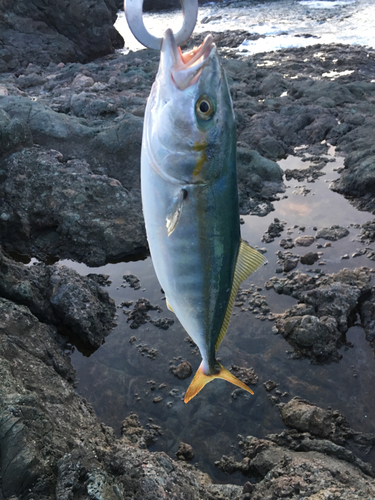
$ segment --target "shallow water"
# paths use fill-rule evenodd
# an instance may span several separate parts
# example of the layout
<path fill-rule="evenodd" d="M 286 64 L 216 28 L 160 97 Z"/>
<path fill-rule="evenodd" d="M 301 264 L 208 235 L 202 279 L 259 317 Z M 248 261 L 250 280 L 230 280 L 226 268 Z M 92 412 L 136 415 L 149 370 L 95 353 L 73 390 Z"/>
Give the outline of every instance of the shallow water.
<path fill-rule="evenodd" d="M 327 44 L 331 43 L 358 44 L 375 47 L 375 0 L 342 0 L 338 1 L 326 0 L 321 1 L 313 0 L 278 0 L 261 2 L 248 0 L 242 0 L 225 3 L 207 4 L 199 8 L 198 19 L 195 32 L 235 30 L 245 30 L 252 34 L 259 34 L 265 37 L 257 40 L 246 40 L 238 50 L 243 55 L 276 50 L 289 47 L 302 47 L 319 43 Z M 144 23 L 148 30 L 156 36 L 161 36 L 167 27 L 173 27 L 174 32 L 178 31 L 182 25 L 182 14 L 180 10 L 164 12 L 144 14 Z M 129 29 L 125 19 L 124 12 L 120 12 L 115 26 L 124 38 L 126 49 L 137 50 L 143 48 L 134 38 Z"/>
<path fill-rule="evenodd" d="M 169 371 L 170 363 L 178 363 L 181 358 L 190 361 L 195 372 L 200 362 L 200 356 L 186 340 L 187 336 L 177 320 L 168 330 L 161 330 L 149 322 L 134 331 L 126 321 L 127 316 L 118 308 L 118 325 L 107 338 L 105 344 L 88 358 L 75 350 L 72 359 L 79 381 L 77 390 L 91 402 L 100 420 L 112 426 L 118 434 L 123 419 L 132 411 L 136 412 L 145 426 L 152 417 L 153 423 L 161 426 L 163 434 L 152 449 L 163 450 L 173 457 L 181 440 L 191 444 L 195 452 L 195 461 L 218 482 L 246 482 L 238 475 L 230 478 L 216 468 L 213 463 L 223 455 L 233 454 L 238 457 L 237 434 L 261 436 L 284 429 L 277 407 L 272 405 L 262 384 L 269 379 L 276 381 L 281 392 L 289 393 L 279 399 L 286 402 L 296 394 L 326 408 L 330 406 L 343 412 L 355 430 L 372 432 L 375 415 L 375 401 L 372 396 L 375 383 L 374 353 L 365 339 L 363 330 L 358 324 L 349 330 L 347 337 L 355 346 L 350 349 L 342 349 L 343 357 L 339 363 L 319 366 L 310 364 L 309 360 L 291 360 L 291 347 L 282 337 L 273 333 L 273 322 L 258 320 L 254 314 L 235 308 L 227 334 L 218 352 L 224 366 L 253 367 L 260 380 L 252 396 L 220 380 L 210 384 L 186 406 L 182 399 L 191 379 L 179 380 Z M 373 219 L 371 214 L 357 211 L 341 196 L 329 189 L 329 182 L 337 176 L 336 169 L 344 164 L 341 157 L 326 165 L 323 176 L 313 183 L 290 181 L 286 190 L 274 204 L 275 210 L 266 217 L 246 216 L 241 227 L 242 237 L 254 245 L 266 248 L 269 263 L 258 271 L 243 284 L 241 288 L 258 287 L 266 298 L 272 312 L 282 312 L 295 303 L 295 299 L 264 290 L 264 283 L 274 275 L 277 266 L 275 252 L 281 249 L 278 242 L 289 233 L 294 238 L 301 234 L 315 234 L 313 227 L 320 228 L 337 224 L 349 227 L 350 234 L 330 247 L 321 249 L 326 266 L 311 266 L 327 273 L 336 272 L 344 267 L 353 268 L 364 265 L 374 269 L 374 262 L 364 256 L 342 260 L 342 256 L 364 246 L 356 240 L 359 231 L 352 224 L 360 224 Z M 176 318 L 167 308 L 153 270 L 151 258 L 142 261 L 113 264 L 94 269 L 81 264 L 64 261 L 83 275 L 93 272 L 110 274 L 112 283 L 108 290 L 116 304 L 144 297 L 163 308 L 161 313 L 154 311 L 150 313 L 153 318 L 163 317 Z M 287 222 L 286 228 L 280 238 L 269 244 L 261 243 L 261 237 L 275 217 Z M 310 165 L 295 156 L 279 162 L 282 168 L 305 168 Z M 139 291 L 124 285 L 122 275 L 130 273 L 139 277 L 142 285 Z M 147 348 L 157 349 L 158 353 L 154 359 L 147 358 Z M 314 248 L 295 247 L 292 251 L 301 255 Z M 299 264 L 297 268 L 306 272 L 311 267 Z M 370 460 L 375 466 L 375 453 L 363 459 Z M 163 399 L 157 403 L 152 401 L 159 396 Z M 128 342 L 135 335 L 136 341 Z"/>

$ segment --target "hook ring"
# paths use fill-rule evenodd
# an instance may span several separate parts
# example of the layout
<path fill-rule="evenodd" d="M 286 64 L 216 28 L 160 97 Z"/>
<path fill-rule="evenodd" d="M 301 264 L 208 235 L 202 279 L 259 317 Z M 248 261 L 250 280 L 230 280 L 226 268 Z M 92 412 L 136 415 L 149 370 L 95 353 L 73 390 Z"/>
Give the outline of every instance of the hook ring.
<path fill-rule="evenodd" d="M 148 32 L 143 22 L 143 0 L 125 0 L 124 8 L 127 21 L 130 29 L 134 36 L 140 43 L 148 48 L 160 50 L 163 38 L 155 37 Z M 198 0 L 180 0 L 181 2 L 184 17 L 182 27 L 175 36 L 175 39 L 178 46 L 183 45 L 188 39 L 192 33 L 196 24 L 198 13 Z"/>

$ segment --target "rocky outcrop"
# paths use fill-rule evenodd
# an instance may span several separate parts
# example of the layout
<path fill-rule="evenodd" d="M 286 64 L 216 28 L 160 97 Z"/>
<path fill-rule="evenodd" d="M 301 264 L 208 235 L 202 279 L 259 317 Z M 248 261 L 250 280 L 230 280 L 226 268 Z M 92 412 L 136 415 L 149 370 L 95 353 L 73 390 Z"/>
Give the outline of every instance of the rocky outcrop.
<path fill-rule="evenodd" d="M 80 160 L 65 160 L 62 154 L 54 150 L 46 151 L 40 148 L 33 147 L 11 155 L 2 163 L 0 191 L 0 227 L 1 239 L 6 249 L 15 250 L 21 254 L 33 255 L 43 260 L 52 255 L 61 258 L 68 258 L 98 266 L 138 251 L 145 251 L 147 246 L 139 193 L 135 194 L 126 190 L 118 180 L 102 175 L 94 174 L 87 162 Z"/>
<path fill-rule="evenodd" d="M 343 269 L 336 274 L 319 276 L 311 276 L 296 271 L 284 278 L 271 278 L 266 284 L 267 289 L 273 288 L 277 293 L 291 296 L 298 299 L 298 304 L 293 306 L 282 314 L 274 315 L 276 330 L 295 348 L 295 356 L 308 356 L 315 362 L 338 361 L 341 356 L 338 349 L 346 344 L 345 335 L 351 322 L 351 318 L 358 312 L 363 315 L 363 322 L 366 326 L 368 339 L 372 341 L 374 337 L 374 323 L 371 290 L 371 276 L 369 268 L 360 268 L 355 270 Z"/>
<path fill-rule="evenodd" d="M 350 450 L 345 447 L 348 440 L 352 446 L 371 448 L 375 442 L 375 434 L 362 434 L 351 429 L 344 416 L 337 411 L 325 410 L 296 396 L 288 403 L 279 405 L 281 416 L 286 425 L 292 429 L 276 434 L 271 434 L 265 439 L 259 439 L 253 436 L 240 437 L 239 445 L 244 459 L 239 462 L 232 457 L 224 456 L 215 464 L 221 469 L 228 473 L 239 471 L 246 476 L 257 479 L 245 484 L 244 489 L 248 494 L 245 498 L 259 500 L 266 498 L 319 498 L 353 500 L 371 498 L 375 493 L 374 471 L 371 466 L 360 459 Z"/>
<path fill-rule="evenodd" d="M 95 2 L 72 0 L 58 0 L 52 4 L 40 1 L 6 0 L 0 4 L 0 72 L 17 71 L 31 63 L 46 66 L 51 62 L 55 63 L 76 61 L 85 62 L 112 52 L 116 49 L 123 47 L 123 39 L 113 26 L 115 21 L 117 8 L 114 0 L 99 0 Z"/>
<path fill-rule="evenodd" d="M 60 332 L 72 337 L 73 341 L 88 352 L 96 349 L 103 344 L 105 338 L 113 328 L 116 310 L 114 301 L 106 293 L 97 282 L 105 280 L 105 276 L 92 275 L 85 277 L 80 276 L 76 271 L 65 266 L 57 265 L 47 266 L 41 263 L 28 266 L 17 263 L 3 253 L 0 246 L 0 296 L 21 305 L 25 306 L 42 322 L 58 326 Z"/>

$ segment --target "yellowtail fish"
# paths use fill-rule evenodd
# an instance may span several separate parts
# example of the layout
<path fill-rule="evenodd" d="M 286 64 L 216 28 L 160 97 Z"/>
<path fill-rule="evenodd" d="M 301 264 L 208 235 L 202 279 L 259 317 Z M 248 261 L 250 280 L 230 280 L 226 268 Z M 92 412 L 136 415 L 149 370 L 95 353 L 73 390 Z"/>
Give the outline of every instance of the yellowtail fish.
<path fill-rule="evenodd" d="M 176 316 L 200 350 L 202 361 L 185 395 L 185 402 L 189 401 L 209 382 L 215 378 L 224 379 L 253 394 L 253 392 L 217 361 L 215 354 L 226 333 L 236 294 L 241 282 L 266 261 L 264 256 L 240 239 L 240 229 L 236 169 L 236 136 L 232 103 L 227 82 L 211 34 L 207 37 L 200 47 L 183 54 L 177 46 L 172 31 L 168 29 L 163 36 L 159 70 L 148 100 L 144 122 L 141 165 L 142 202 L 149 246 L 154 267 L 161 286 L 165 292 L 168 307 Z"/>

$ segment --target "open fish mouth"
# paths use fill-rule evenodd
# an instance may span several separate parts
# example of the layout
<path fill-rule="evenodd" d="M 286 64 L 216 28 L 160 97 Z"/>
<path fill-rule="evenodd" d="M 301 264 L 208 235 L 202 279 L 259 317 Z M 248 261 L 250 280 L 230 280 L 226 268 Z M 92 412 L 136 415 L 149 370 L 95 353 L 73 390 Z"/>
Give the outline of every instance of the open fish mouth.
<path fill-rule="evenodd" d="M 183 90 L 193 85 L 198 81 L 203 69 L 207 62 L 211 53 L 216 46 L 213 41 L 212 35 L 208 35 L 199 47 L 194 48 L 188 52 L 182 53 L 181 49 L 177 45 L 172 30 L 168 28 L 164 35 L 162 47 L 162 52 L 169 53 L 172 59 L 171 72 L 171 78 L 178 89 Z"/>

